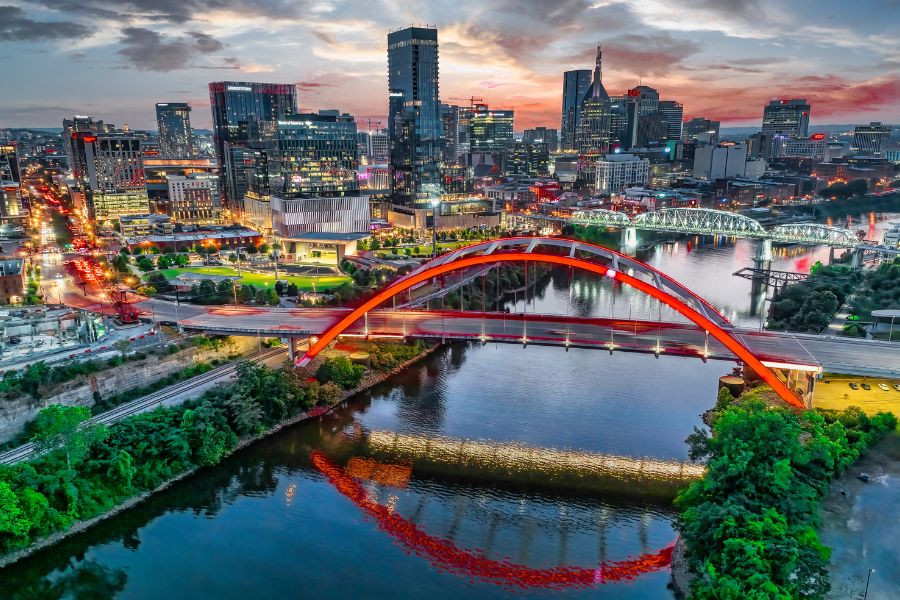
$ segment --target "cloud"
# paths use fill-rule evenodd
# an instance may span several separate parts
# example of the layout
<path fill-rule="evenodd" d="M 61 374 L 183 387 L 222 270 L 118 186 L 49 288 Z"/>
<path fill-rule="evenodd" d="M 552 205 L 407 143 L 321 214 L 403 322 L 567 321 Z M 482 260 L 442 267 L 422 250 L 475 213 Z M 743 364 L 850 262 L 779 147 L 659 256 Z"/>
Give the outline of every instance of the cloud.
<path fill-rule="evenodd" d="M 225 48 L 224 44 L 207 34 L 195 31 L 189 32 L 186 37 L 167 38 L 155 31 L 137 27 L 127 27 L 122 30 L 121 47 L 117 52 L 129 64 L 137 69 L 146 71 L 165 72 L 193 67 L 198 68 L 238 68 L 226 58 L 226 63 L 221 66 L 194 65 L 195 58 L 213 53 Z"/>
<path fill-rule="evenodd" d="M 294 84 L 298 90 L 313 93 L 320 93 L 320 88 L 332 87 L 336 84 L 331 83 L 327 83 L 312 81 L 299 81 Z"/>
<path fill-rule="evenodd" d="M 0 42 L 11 41 L 38 42 L 77 38 L 91 35 L 93 29 L 76 23 L 56 21 L 36 21 L 27 17 L 24 10 L 16 6 L 5 5 L 0 7 Z"/>

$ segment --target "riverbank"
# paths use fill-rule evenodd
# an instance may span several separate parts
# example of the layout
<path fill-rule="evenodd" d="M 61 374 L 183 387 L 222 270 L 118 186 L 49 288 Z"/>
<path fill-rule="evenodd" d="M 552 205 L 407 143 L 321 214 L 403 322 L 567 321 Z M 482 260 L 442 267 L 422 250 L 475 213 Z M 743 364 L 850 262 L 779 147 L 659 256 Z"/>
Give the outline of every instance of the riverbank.
<path fill-rule="evenodd" d="M 139 505 L 155 495 L 207 468 L 206 465 L 186 470 L 168 479 L 152 489 L 133 496 L 104 512 L 89 519 L 75 523 L 69 527 L 34 542 L 27 547 L 0 557 L 0 570 L 57 544 L 66 539 L 84 532 L 97 525 L 129 510 Z M 317 406 L 281 421 L 258 434 L 241 438 L 233 448 L 222 453 L 215 465 L 225 458 L 295 424 L 321 417 L 344 405 L 357 395 L 386 380 L 428 356 L 439 348 L 441 344 L 435 343 L 424 348 L 420 353 L 391 370 L 378 372 L 368 371 L 358 386 L 342 391 L 338 401 L 328 406 Z"/>
<path fill-rule="evenodd" d="M 900 554 L 900 520 L 893 516 L 900 501 L 900 432 L 894 431 L 870 450 L 867 455 L 834 482 L 824 499 L 819 513 L 821 521 L 820 533 L 822 542 L 832 549 L 829 567 L 831 590 L 827 598 L 837 600 L 862 597 L 869 569 L 874 569 L 868 591 L 868 600 L 884 600 L 896 598 L 900 585 L 900 573 L 897 569 L 897 558 Z M 857 477 L 864 473 L 870 477 L 865 483 Z"/>

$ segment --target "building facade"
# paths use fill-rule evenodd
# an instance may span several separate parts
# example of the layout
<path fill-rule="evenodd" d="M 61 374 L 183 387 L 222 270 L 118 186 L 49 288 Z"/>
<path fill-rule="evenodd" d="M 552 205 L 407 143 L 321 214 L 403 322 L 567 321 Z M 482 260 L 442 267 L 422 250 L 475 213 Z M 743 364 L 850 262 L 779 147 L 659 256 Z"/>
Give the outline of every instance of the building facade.
<path fill-rule="evenodd" d="M 872 122 L 867 125 L 858 125 L 854 127 L 853 146 L 861 153 L 879 156 L 883 155 L 889 144 L 892 129 L 891 125 L 883 124 L 880 122 Z"/>
<path fill-rule="evenodd" d="M 720 122 L 700 117 L 695 117 L 684 123 L 683 132 L 683 141 L 687 142 L 692 141 L 699 141 L 704 143 L 717 144 L 719 139 Z"/>
<path fill-rule="evenodd" d="M 527 143 L 543 143 L 547 144 L 548 152 L 553 153 L 559 150 L 559 130 L 541 126 L 524 130 L 523 135 L 523 141 Z"/>
<path fill-rule="evenodd" d="M 470 153 L 496 153 L 503 152 L 508 144 L 513 141 L 514 111 L 510 110 L 494 110 L 483 104 L 476 104 L 471 119 Z"/>
<path fill-rule="evenodd" d="M 194 174 L 187 176 L 180 176 L 174 175 L 167 178 L 170 215 L 176 222 L 188 224 L 208 224 L 221 222 L 221 213 L 219 203 L 215 195 L 218 189 L 217 175 L 208 174 Z"/>
<path fill-rule="evenodd" d="M 352 232 L 365 233 L 369 231 L 370 213 L 370 205 L 367 196 L 320 197 L 306 198 L 285 198 L 272 194 L 270 203 L 272 230 L 284 238 L 294 238 L 303 234 L 314 232 L 336 233 L 348 233 Z"/>
<path fill-rule="evenodd" d="M 89 133 L 74 133 L 70 138 L 71 148 L 73 153 L 71 166 L 75 180 L 81 191 L 89 218 L 98 221 L 113 220 L 125 215 L 144 214 L 149 213 L 149 202 L 145 181 L 141 141 L 139 137 L 124 133 L 93 134 Z"/>
<path fill-rule="evenodd" d="M 443 124 L 439 91 L 438 38 L 436 28 L 411 27 L 389 33 L 388 38 L 388 85 L 389 89 L 388 130 L 391 143 L 390 165 L 393 202 L 400 204 L 427 204 L 441 195 L 440 166 L 443 155 Z"/>
<path fill-rule="evenodd" d="M 717 145 L 703 145 L 695 149 L 693 175 L 697 178 L 712 181 L 729 178 L 743 177 L 746 171 L 747 155 L 747 147 L 742 144 L 721 144 Z"/>
<path fill-rule="evenodd" d="M 596 183 L 595 188 L 598 193 L 607 194 L 621 191 L 628 187 L 647 184 L 649 179 L 649 172 L 650 164 L 649 160 L 629 154 L 610 154 L 596 162 Z"/>
<path fill-rule="evenodd" d="M 563 77 L 562 106 L 562 115 L 560 129 L 560 146 L 562 150 L 575 150 L 576 136 L 580 122 L 581 106 L 592 85 L 592 72 L 588 69 L 565 71 Z"/>
<path fill-rule="evenodd" d="M 169 158 L 189 158 L 194 156 L 193 141 L 193 134 L 190 121 L 191 107 L 186 103 L 157 103 L 155 107 L 159 137 L 159 152 L 162 157 Z"/>
<path fill-rule="evenodd" d="M 258 122 L 272 122 L 297 113 L 297 102 L 296 87 L 291 84 L 236 82 L 224 81 L 209 83 L 210 103 L 212 114 L 213 140 L 219 164 L 225 166 L 224 181 L 225 197 L 229 208 L 239 207 L 243 194 L 235 186 L 240 177 L 231 173 L 228 169 L 238 165 L 228 154 L 234 152 L 233 148 L 248 145 L 254 138 L 254 132 L 258 131 Z"/>

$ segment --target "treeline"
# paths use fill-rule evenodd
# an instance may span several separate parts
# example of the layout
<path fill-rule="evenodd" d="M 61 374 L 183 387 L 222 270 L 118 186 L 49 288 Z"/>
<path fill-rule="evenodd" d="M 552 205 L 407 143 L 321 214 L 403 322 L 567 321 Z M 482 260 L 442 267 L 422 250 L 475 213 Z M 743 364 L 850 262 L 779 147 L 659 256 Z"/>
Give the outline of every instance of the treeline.
<path fill-rule="evenodd" d="M 697 429 L 689 439 L 692 458 L 708 458 L 706 477 L 690 485 L 675 501 L 681 513 L 678 522 L 690 568 L 694 575 L 691 597 L 697 599 L 780 598 L 824 598 L 829 589 L 828 569 L 830 550 L 820 542 L 817 532 L 819 503 L 833 479 L 860 457 L 887 432 L 897 428 L 895 416 L 885 412 L 868 418 L 858 407 L 837 411 L 811 410 L 801 413 L 785 408 L 767 406 L 759 396 L 752 394 L 732 403 L 729 395 L 720 405 L 711 437 Z"/>
<path fill-rule="evenodd" d="M 174 407 L 161 407 L 126 419 L 110 426 L 85 425 L 90 413 L 88 408 L 54 405 L 42 410 L 32 426 L 34 444 L 43 452 L 38 458 L 10 466 L 0 465 L 0 555 L 15 551 L 51 534 L 71 527 L 74 523 L 100 515 L 137 494 L 154 489 L 173 478 L 198 467 L 214 465 L 235 448 L 241 438 L 252 437 L 317 405 L 332 405 L 342 397 L 341 387 L 355 387 L 365 372 L 364 366 L 354 365 L 344 356 L 326 358 L 319 370 L 320 379 L 310 378 L 307 372 L 286 367 L 277 370 L 245 362 L 238 365 L 237 379 L 232 385 L 215 387 L 196 399 Z M 394 344 L 368 346 L 371 357 L 376 357 L 381 370 L 415 356 L 423 347 L 417 343 L 409 346 Z"/>
<path fill-rule="evenodd" d="M 813 268 L 810 277 L 804 281 L 786 286 L 772 299 L 767 329 L 818 333 L 826 327 L 847 297 L 859 283 L 864 276 L 845 265 L 831 265 L 825 266 L 818 263 Z"/>
<path fill-rule="evenodd" d="M 865 272 L 862 290 L 853 297 L 850 307 L 853 313 L 862 320 L 870 320 L 872 311 L 879 309 L 900 309 L 900 264 L 896 260 L 892 263 L 883 263 L 874 270 Z"/>

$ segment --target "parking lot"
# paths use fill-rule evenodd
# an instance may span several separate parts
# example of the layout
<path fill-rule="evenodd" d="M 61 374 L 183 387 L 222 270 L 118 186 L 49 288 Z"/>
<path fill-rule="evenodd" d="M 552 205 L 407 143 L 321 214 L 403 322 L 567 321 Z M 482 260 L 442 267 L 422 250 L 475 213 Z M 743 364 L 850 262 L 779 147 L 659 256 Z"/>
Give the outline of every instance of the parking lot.
<path fill-rule="evenodd" d="M 900 383 L 900 380 L 895 380 L 876 378 L 852 377 L 840 376 L 842 377 L 826 377 L 815 383 L 814 404 L 815 408 L 842 409 L 848 406 L 857 406 L 863 409 L 866 413 L 871 414 L 881 411 L 890 411 L 900 415 L 900 393 L 893 386 Z M 887 391 L 881 389 L 878 384 L 884 384 L 888 387 Z M 867 390 L 863 389 L 862 384 L 867 384 L 871 389 Z M 859 389 L 851 389 L 850 383 L 855 384 Z"/>

